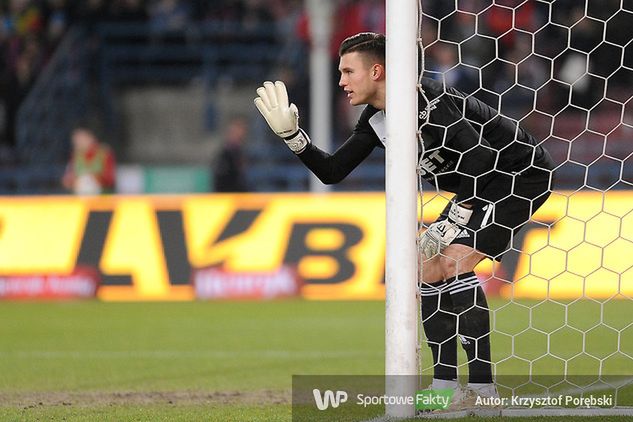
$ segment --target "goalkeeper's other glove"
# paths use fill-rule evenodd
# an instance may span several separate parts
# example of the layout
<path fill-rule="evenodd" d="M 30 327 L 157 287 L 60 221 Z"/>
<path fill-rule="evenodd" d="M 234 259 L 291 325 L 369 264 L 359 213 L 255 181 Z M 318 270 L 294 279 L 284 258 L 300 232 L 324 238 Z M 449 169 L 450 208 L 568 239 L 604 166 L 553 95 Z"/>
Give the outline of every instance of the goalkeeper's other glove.
<path fill-rule="evenodd" d="M 470 219 L 473 210 L 461 206 L 454 202 L 452 202 L 447 219 L 433 223 L 429 227 L 422 236 L 419 243 L 419 250 L 421 254 L 425 259 L 429 259 L 443 251 L 459 234 Z"/>
<path fill-rule="evenodd" d="M 254 98 L 254 103 L 272 130 L 285 141 L 286 145 L 296 154 L 298 154 L 305 150 L 310 141 L 309 137 L 304 131 L 299 128 L 298 119 L 299 119 L 297 107 L 293 104 L 289 104 L 287 91 L 284 83 L 280 81 L 274 83 L 267 81 L 257 89 L 258 97 Z"/>

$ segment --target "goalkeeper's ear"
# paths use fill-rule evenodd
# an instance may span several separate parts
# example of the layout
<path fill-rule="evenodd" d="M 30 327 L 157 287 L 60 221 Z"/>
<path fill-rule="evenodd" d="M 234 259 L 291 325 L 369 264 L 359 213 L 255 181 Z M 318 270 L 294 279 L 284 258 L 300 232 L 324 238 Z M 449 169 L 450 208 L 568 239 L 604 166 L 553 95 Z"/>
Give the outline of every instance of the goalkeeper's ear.
<path fill-rule="evenodd" d="M 371 66 L 370 72 L 370 76 L 372 80 L 377 81 L 384 80 L 385 78 L 385 67 L 378 63 L 376 63 Z"/>

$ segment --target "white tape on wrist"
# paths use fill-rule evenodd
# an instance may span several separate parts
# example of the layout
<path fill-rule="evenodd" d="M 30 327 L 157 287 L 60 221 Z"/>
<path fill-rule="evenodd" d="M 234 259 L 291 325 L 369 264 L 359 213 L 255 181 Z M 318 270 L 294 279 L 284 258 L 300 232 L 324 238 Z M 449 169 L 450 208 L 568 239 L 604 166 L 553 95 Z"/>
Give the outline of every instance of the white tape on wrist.
<path fill-rule="evenodd" d="M 310 142 L 310 138 L 308 136 L 303 130 L 299 129 L 296 135 L 289 138 L 284 138 L 284 142 L 287 144 L 288 148 L 296 154 L 298 154 L 304 151 Z"/>
<path fill-rule="evenodd" d="M 458 224 L 462 225 L 466 225 L 469 221 L 474 210 L 465 208 L 455 203 L 453 203 L 450 208 L 448 218 L 452 221 Z"/>

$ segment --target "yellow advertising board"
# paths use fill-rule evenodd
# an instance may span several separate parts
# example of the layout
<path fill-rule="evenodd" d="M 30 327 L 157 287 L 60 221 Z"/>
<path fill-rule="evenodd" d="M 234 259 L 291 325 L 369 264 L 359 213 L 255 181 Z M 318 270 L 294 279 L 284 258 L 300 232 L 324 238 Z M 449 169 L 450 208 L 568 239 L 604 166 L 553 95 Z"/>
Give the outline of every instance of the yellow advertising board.
<path fill-rule="evenodd" d="M 192 270 L 216 266 L 226 272 L 265 273 L 291 266 L 305 283 L 302 293 L 307 299 L 382 299 L 384 295 L 385 219 L 384 195 L 380 193 L 339 193 L 323 195 L 301 194 L 266 194 L 159 196 L 59 197 L 0 197 L 0 276 L 43 274 L 71 274 L 78 266 L 95 267 L 102 276 L 98 297 L 104 300 L 192 300 L 195 296 L 191 281 Z M 499 292 L 505 296 L 543 298 L 608 297 L 619 294 L 633 296 L 633 192 L 619 191 L 605 194 L 598 192 L 555 192 L 514 243 L 516 252 L 499 264 L 481 263 L 479 271 L 510 282 L 500 282 Z M 432 222 L 446 203 L 446 198 L 424 197 L 424 219 Z"/>

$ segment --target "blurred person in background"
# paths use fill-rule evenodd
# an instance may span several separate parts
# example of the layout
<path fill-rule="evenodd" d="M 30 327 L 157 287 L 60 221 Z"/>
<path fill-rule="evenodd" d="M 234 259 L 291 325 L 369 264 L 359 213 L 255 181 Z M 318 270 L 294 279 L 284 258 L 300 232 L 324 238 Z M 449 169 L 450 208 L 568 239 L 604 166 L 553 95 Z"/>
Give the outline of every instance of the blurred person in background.
<path fill-rule="evenodd" d="M 28 94 L 36 79 L 39 72 L 43 66 L 44 54 L 40 44 L 35 36 L 27 36 L 21 42 L 22 46 L 16 56 L 11 59 L 9 66 L 10 71 L 6 77 L 6 88 L 4 91 L 4 101 L 6 105 L 6 126 L 5 131 L 8 142 L 11 146 L 15 146 L 16 140 L 15 124 L 20 104 Z"/>
<path fill-rule="evenodd" d="M 270 10 L 270 5 L 261 0 L 244 0 L 241 4 L 241 23 L 246 30 L 252 29 L 263 23 L 269 23 L 274 20 Z"/>
<path fill-rule="evenodd" d="M 3 24 L 13 33 L 22 36 L 37 34 L 41 33 L 44 28 L 44 19 L 42 11 L 37 2 L 29 0 L 9 0 L 7 12 L 3 18 Z"/>
<path fill-rule="evenodd" d="M 46 28 L 46 42 L 49 44 L 54 45 L 58 43 L 70 25 L 70 8 L 67 0 L 47 0 L 44 6 L 44 11 L 47 23 Z"/>
<path fill-rule="evenodd" d="M 191 19 L 191 11 L 189 3 L 178 0 L 155 0 L 149 4 L 148 10 L 149 12 L 151 30 L 156 34 L 178 31 L 186 29 Z"/>
<path fill-rule="evenodd" d="M 41 37 L 45 22 L 41 11 L 34 2 L 23 0 L 13 0 L 0 5 L 0 40 L 2 48 L 1 70 L 2 100 L 5 111 L 3 130 L 3 137 L 12 149 L 15 145 L 15 120 L 20 103 L 28 93 L 46 59 L 46 54 L 42 45 Z"/>
<path fill-rule="evenodd" d="M 110 148 L 106 145 L 100 142 L 93 129 L 85 125 L 81 124 L 76 126 L 71 135 L 73 150 L 71 158 L 62 181 L 64 187 L 77 195 L 94 195 L 114 192 L 116 159 Z"/>
<path fill-rule="evenodd" d="M 221 150 L 216 159 L 213 170 L 215 190 L 217 192 L 246 192 L 249 190 L 247 186 L 245 171 L 246 167 L 246 160 L 244 150 L 244 146 L 248 132 L 248 124 L 244 117 L 238 116 L 231 119 L 228 124 L 226 129 L 224 143 Z"/>
<path fill-rule="evenodd" d="M 457 47 L 448 43 L 435 43 L 432 48 L 428 49 L 429 53 L 427 66 L 435 72 L 432 76 L 436 79 L 442 79 L 444 83 L 466 92 L 474 92 L 479 86 L 479 81 L 474 78 L 469 72 L 469 68 L 462 65 Z"/>

